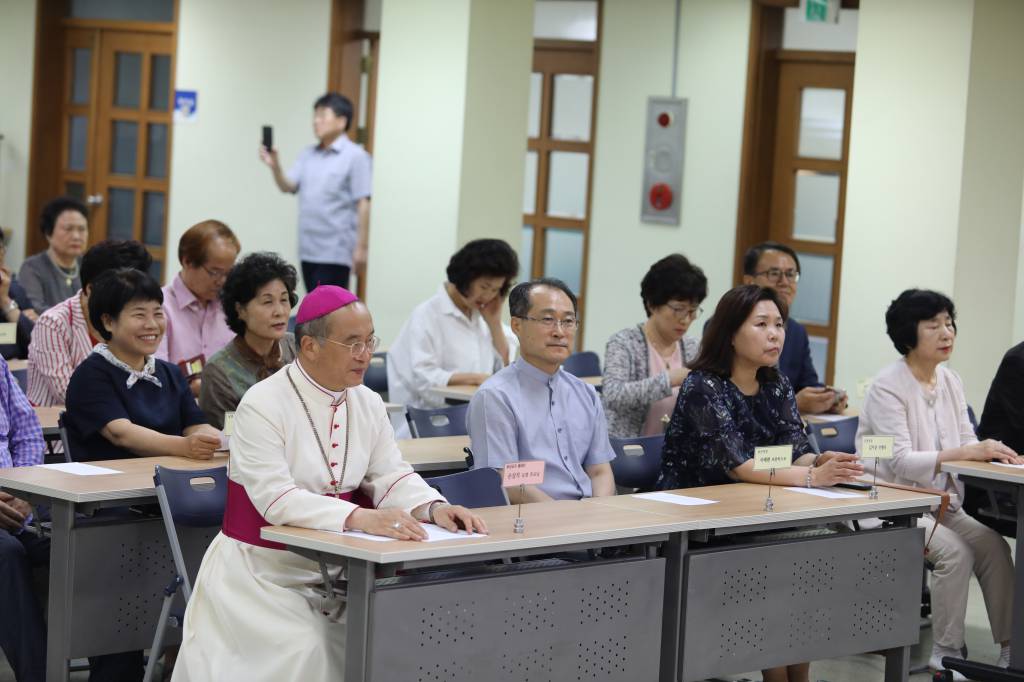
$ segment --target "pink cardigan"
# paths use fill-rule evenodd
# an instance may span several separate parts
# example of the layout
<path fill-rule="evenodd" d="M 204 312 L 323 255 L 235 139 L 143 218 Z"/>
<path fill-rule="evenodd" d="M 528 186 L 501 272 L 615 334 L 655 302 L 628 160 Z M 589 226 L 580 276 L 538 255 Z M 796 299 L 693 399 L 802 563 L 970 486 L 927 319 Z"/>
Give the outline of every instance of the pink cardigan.
<path fill-rule="evenodd" d="M 970 422 L 961 379 L 955 372 L 941 365 L 937 369 L 937 380 L 934 399 L 930 401 L 924 389 L 912 374 L 903 358 L 880 370 L 868 391 L 860 415 L 856 441 L 859 454 L 863 435 L 891 435 L 895 437 L 893 460 L 878 460 L 878 477 L 894 483 L 948 490 L 955 495 L 951 500 L 951 509 L 959 508 L 963 494 L 963 486 L 955 476 L 943 473 L 935 474 L 938 451 L 978 442 Z M 867 473 L 872 471 L 874 463 L 864 462 Z"/>

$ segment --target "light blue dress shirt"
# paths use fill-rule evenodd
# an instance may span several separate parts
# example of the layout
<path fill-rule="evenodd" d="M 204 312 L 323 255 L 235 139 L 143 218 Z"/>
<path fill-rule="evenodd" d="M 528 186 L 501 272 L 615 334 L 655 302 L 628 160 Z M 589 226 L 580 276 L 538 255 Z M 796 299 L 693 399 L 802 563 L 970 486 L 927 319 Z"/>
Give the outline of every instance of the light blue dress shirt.
<path fill-rule="evenodd" d="M 318 145 L 305 148 L 287 174 L 288 179 L 298 186 L 299 214 L 299 259 L 306 262 L 352 265 L 352 253 L 356 244 L 358 224 L 357 207 L 358 200 L 371 196 L 371 161 L 367 152 L 343 133 L 328 147 L 322 150 Z"/>
<path fill-rule="evenodd" d="M 609 441 L 606 419 L 600 399 L 593 387 L 561 369 L 551 376 L 520 358 L 485 381 L 470 402 L 466 419 L 474 458 L 474 468 L 499 468 L 510 462 L 529 460 L 546 461 L 545 479 L 540 489 L 554 499 L 578 499 L 592 496 L 592 484 L 584 468 L 611 461 L 615 456 Z"/>

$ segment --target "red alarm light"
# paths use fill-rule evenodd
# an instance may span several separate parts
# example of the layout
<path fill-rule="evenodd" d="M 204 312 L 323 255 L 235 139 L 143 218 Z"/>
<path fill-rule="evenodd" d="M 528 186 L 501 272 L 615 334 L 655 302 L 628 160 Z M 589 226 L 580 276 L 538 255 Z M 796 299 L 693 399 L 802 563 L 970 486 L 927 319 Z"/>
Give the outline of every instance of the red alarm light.
<path fill-rule="evenodd" d="M 674 199 L 674 194 L 670 186 L 664 183 L 657 183 L 651 187 L 649 194 L 649 201 L 652 207 L 657 210 L 662 211 L 666 210 L 671 207 Z"/>
<path fill-rule="evenodd" d="M 670 126 L 672 122 L 672 116 L 667 112 L 663 112 L 658 115 L 657 120 L 658 123 L 661 127 L 666 128 Z"/>

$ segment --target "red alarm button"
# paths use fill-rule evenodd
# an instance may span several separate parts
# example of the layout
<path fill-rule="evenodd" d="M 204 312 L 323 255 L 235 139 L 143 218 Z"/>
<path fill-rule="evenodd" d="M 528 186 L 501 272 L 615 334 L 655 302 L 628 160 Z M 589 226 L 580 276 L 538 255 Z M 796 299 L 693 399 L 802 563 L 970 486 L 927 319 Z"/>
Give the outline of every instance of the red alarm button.
<path fill-rule="evenodd" d="M 667 210 L 673 204 L 674 195 L 670 186 L 664 183 L 658 183 L 651 187 L 649 194 L 649 199 L 651 206 L 655 209 L 660 211 Z"/>
<path fill-rule="evenodd" d="M 672 116 L 667 112 L 663 112 L 658 115 L 657 120 L 658 124 L 662 127 L 668 127 L 672 122 Z"/>

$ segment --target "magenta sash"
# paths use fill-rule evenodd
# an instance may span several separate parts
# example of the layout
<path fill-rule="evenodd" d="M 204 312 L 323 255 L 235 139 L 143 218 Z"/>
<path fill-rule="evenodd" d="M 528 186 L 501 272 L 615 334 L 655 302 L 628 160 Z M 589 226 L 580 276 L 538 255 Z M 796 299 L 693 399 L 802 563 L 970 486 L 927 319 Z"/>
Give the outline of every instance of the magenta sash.
<path fill-rule="evenodd" d="M 270 525 L 254 506 L 244 486 L 229 479 L 227 485 L 227 497 L 221 531 L 227 536 L 252 545 L 266 548 L 283 550 L 287 547 L 280 543 L 265 540 L 260 537 L 260 529 Z M 355 503 L 360 507 L 373 508 L 372 501 L 357 489 L 338 495 L 340 499 Z"/>

